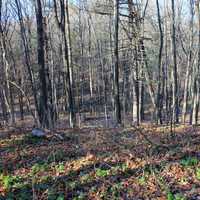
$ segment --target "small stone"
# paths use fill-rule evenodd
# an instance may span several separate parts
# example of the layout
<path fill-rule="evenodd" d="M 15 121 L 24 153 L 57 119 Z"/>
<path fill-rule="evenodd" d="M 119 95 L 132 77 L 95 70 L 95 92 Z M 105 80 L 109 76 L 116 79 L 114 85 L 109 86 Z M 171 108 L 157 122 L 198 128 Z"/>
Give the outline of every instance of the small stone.
<path fill-rule="evenodd" d="M 42 137 L 46 135 L 46 134 L 47 133 L 42 130 L 38 128 L 34 128 L 32 131 L 32 135 L 38 137 Z"/>

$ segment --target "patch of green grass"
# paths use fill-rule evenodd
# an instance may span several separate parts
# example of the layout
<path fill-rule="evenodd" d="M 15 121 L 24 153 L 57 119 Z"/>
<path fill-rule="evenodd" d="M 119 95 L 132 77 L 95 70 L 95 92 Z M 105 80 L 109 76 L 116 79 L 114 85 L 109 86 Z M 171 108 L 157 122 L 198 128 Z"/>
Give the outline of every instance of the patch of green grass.
<path fill-rule="evenodd" d="M 87 183 L 93 180 L 93 177 L 89 174 L 86 174 L 82 175 L 80 179 L 81 183 Z"/>
<path fill-rule="evenodd" d="M 174 200 L 174 195 L 170 192 L 168 192 L 167 195 L 167 200 Z"/>
<path fill-rule="evenodd" d="M 200 168 L 197 168 L 196 171 L 196 177 L 199 181 L 200 179 Z"/>
<path fill-rule="evenodd" d="M 63 163 L 58 163 L 60 164 L 55 165 L 56 172 L 59 173 L 64 173 L 65 171 L 65 167 Z"/>
<path fill-rule="evenodd" d="M 183 159 L 180 161 L 180 164 L 185 167 L 189 167 L 194 166 L 198 164 L 198 159 L 195 157 L 187 157 Z"/>
<path fill-rule="evenodd" d="M 149 179 L 150 173 L 148 172 L 144 172 L 142 176 L 141 174 L 141 176 L 137 178 L 139 184 L 141 185 L 145 185 L 147 182 L 148 177 Z M 160 179 L 159 181 L 161 181 Z"/>
<path fill-rule="evenodd" d="M 0 177 L 0 181 L 3 186 L 6 190 L 9 190 L 12 186 L 14 182 L 14 177 L 9 175 L 3 176 L 5 175 L 1 175 Z"/>
<path fill-rule="evenodd" d="M 183 195 L 179 193 L 174 195 L 172 192 L 168 192 L 167 195 L 167 200 L 186 200 L 186 199 Z"/>
<path fill-rule="evenodd" d="M 146 181 L 146 177 L 144 176 L 142 176 L 138 178 L 138 183 L 141 185 L 145 185 Z"/>
<path fill-rule="evenodd" d="M 35 175 L 40 172 L 44 172 L 48 170 L 49 167 L 47 163 L 41 164 L 37 163 L 32 166 L 30 174 L 33 175 Z"/>
<path fill-rule="evenodd" d="M 96 168 L 96 176 L 101 177 L 105 177 L 109 175 L 110 171 L 111 170 L 106 170 L 98 168 L 97 170 Z"/>
<path fill-rule="evenodd" d="M 19 176 L 5 175 L 1 174 L 0 177 L 0 184 L 4 186 L 3 187 L 8 191 L 12 189 L 10 188 L 19 188 L 24 187 L 24 184 L 26 183 L 23 183 L 22 178 Z"/>
<path fill-rule="evenodd" d="M 65 200 L 64 195 L 59 195 L 56 200 L 64 200 L 64 198 Z"/>
<path fill-rule="evenodd" d="M 181 194 L 176 194 L 175 196 L 175 200 L 186 200 L 186 198 Z"/>
<path fill-rule="evenodd" d="M 124 162 L 121 166 L 122 171 L 124 172 L 128 170 L 129 168 L 127 164 L 125 163 Z"/>
<path fill-rule="evenodd" d="M 15 199 L 24 200 L 29 200 L 32 195 L 31 187 L 28 182 L 23 179 L 22 177 L 18 176 L 6 175 L 6 176 L 1 174 L 0 177 L 0 185 L 2 185 L 6 192 L 6 200 L 11 200 Z"/>
<path fill-rule="evenodd" d="M 127 165 L 124 163 L 120 164 L 119 164 L 115 166 L 111 167 L 110 172 L 112 175 L 116 175 L 121 172 L 125 172 L 129 169 Z"/>

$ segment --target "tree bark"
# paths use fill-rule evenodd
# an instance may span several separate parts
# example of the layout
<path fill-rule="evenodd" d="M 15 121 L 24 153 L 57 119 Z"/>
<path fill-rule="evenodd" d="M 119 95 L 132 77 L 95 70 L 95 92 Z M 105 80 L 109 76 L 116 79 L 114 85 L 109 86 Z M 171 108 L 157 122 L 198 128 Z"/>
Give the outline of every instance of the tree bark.
<path fill-rule="evenodd" d="M 159 28 L 160 36 L 160 45 L 159 49 L 158 64 L 158 80 L 157 97 L 157 104 L 156 108 L 157 114 L 157 120 L 159 124 L 162 124 L 163 122 L 162 116 L 163 102 L 163 95 L 161 88 L 162 90 L 162 84 L 161 79 L 165 77 L 162 77 L 162 59 L 163 43 L 163 37 L 164 39 L 163 33 L 161 19 L 160 13 L 160 9 L 159 0 L 156 0 L 157 10 L 157 15 Z"/>
<path fill-rule="evenodd" d="M 119 56 L 118 49 L 119 31 L 119 0 L 114 0 L 114 27 L 115 25 L 114 34 L 114 45 L 115 43 L 114 50 L 114 93 L 115 111 L 115 115 L 117 123 L 117 124 L 121 124 L 121 109 L 120 102 L 119 85 Z"/>
<path fill-rule="evenodd" d="M 38 59 L 39 73 L 40 87 L 39 102 L 40 100 L 39 107 L 39 119 L 41 127 L 45 128 L 49 128 L 51 122 L 49 121 L 49 117 L 48 98 L 48 91 L 47 74 L 46 75 L 47 71 L 45 64 L 45 42 L 44 35 L 45 37 L 43 22 L 44 18 L 43 17 L 42 5 L 41 0 L 36 0 L 35 5 L 36 14 L 37 28 L 37 49 Z"/>
<path fill-rule="evenodd" d="M 184 89 L 183 105 L 182 112 L 182 123 L 186 124 L 185 123 L 186 121 L 186 117 L 188 105 L 188 94 L 189 84 L 189 80 L 191 72 L 192 58 L 193 39 L 194 38 L 193 35 L 194 18 L 194 9 L 193 0 L 190 0 L 190 11 L 191 15 L 190 24 L 190 29 L 189 46 L 189 51 L 187 60 L 187 64 L 185 80 Z"/>
<path fill-rule="evenodd" d="M 177 64 L 177 58 L 176 41 L 176 35 L 175 18 L 176 18 L 175 11 L 175 5 L 174 0 L 171 0 L 172 12 L 172 42 L 173 60 L 173 121 L 176 123 L 180 122 L 179 121 L 179 109 L 178 86 L 178 81 Z"/>
<path fill-rule="evenodd" d="M 65 75 L 67 86 L 68 99 L 69 107 L 69 119 L 70 127 L 72 128 L 76 126 L 76 118 L 75 107 L 74 109 L 75 104 L 73 92 L 73 84 L 74 86 L 73 77 L 72 57 L 71 32 L 70 27 L 69 11 L 68 4 L 68 0 L 60 0 L 60 6 L 61 18 L 59 21 L 57 10 L 57 4 L 56 0 L 54 0 L 54 6 L 55 16 L 57 23 L 58 26 L 61 31 L 64 42 L 64 65 L 66 76 Z"/>

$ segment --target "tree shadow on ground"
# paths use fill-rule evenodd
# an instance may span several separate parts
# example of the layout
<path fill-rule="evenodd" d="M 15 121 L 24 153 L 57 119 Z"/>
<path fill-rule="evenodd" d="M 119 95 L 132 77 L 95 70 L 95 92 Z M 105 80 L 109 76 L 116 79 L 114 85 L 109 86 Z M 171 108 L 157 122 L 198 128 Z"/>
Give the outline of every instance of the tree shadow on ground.
<path fill-rule="evenodd" d="M 6 195 L 0 198 L 8 199 L 12 197 L 16 197 L 13 199 L 21 198 L 26 194 L 33 196 L 33 187 L 36 194 L 43 194 L 45 200 L 48 194 L 44 194 L 44 193 L 48 188 L 54 190 L 55 200 L 62 192 L 66 200 L 67 199 L 72 199 L 82 193 L 88 194 L 93 186 L 97 189 L 101 187 L 106 184 L 111 188 L 113 184 L 116 184 L 124 181 L 132 176 L 138 176 L 142 174 L 144 169 L 148 170 L 152 167 L 157 168 L 157 163 L 155 166 L 151 165 L 145 165 L 144 168 L 140 167 L 133 169 L 122 169 L 123 163 L 115 163 L 111 162 L 104 164 L 98 161 L 97 163 L 84 166 L 77 170 L 69 171 L 67 175 L 61 175 L 56 177 L 52 177 L 46 181 L 38 183 L 32 184 L 31 180 L 28 180 L 29 184 L 23 184 L 16 189 L 14 189 L 6 194 Z M 105 175 L 103 174 L 95 175 L 93 178 L 92 176 L 85 181 L 81 181 L 81 177 L 88 174 L 94 173 L 98 170 L 102 170 L 102 172 L 110 172 Z M 85 199 L 89 199 L 89 196 L 85 196 Z M 124 189 L 123 193 L 124 195 L 126 191 Z M 21 182 L 25 182 L 25 180 L 21 180 Z M 27 197 L 23 199 L 28 199 Z"/>
<path fill-rule="evenodd" d="M 7 161 L 11 167 L 8 171 L 12 173 L 23 168 L 31 169 L 34 164 L 41 162 L 45 162 L 49 165 L 60 162 L 69 163 L 77 160 L 82 158 L 87 160 L 87 152 L 92 152 L 96 160 L 81 165 L 79 169 L 69 171 L 65 174 L 62 173 L 58 175 L 53 174 L 51 178 L 42 182 L 38 182 L 34 183 L 36 195 L 43 195 L 45 200 L 49 194 L 47 190 L 56 198 L 61 194 L 65 195 L 65 199 L 70 199 L 83 193 L 86 195 L 84 199 L 93 199 L 89 194 L 94 186 L 94 190 L 98 190 L 103 187 L 106 191 L 102 195 L 107 196 L 103 199 L 109 199 L 113 185 L 124 182 L 129 179 L 134 179 L 141 176 L 145 173 L 152 173 L 152 170 L 159 174 L 162 172 L 164 166 L 180 162 L 180 160 L 186 157 L 195 157 L 199 160 L 200 156 L 199 150 L 199 140 L 200 134 L 196 131 L 191 133 L 187 131 L 173 134 L 168 133 L 160 135 L 158 140 L 159 133 L 151 132 L 147 132 L 148 137 L 157 142 L 171 145 L 169 149 L 156 147 L 148 145 L 142 137 L 131 130 L 125 133 L 120 132 L 113 129 L 107 129 L 103 131 L 100 128 L 98 134 L 94 133 L 87 134 L 87 129 L 80 133 L 74 133 L 76 139 L 70 139 L 68 136 L 66 140 L 56 140 L 52 142 L 49 138 L 38 141 L 30 142 L 25 136 L 21 138 L 13 148 L 21 150 L 25 147 L 24 155 L 21 151 L 21 156 L 17 161 L 14 157 Z M 132 184 L 131 188 L 119 188 L 119 196 L 125 199 L 132 199 L 138 196 L 138 198 L 144 198 L 144 194 L 139 193 L 148 189 L 143 185 L 137 186 Z M 28 184 L 23 184 L 17 188 L 12 188 L 11 192 L 0 198 L 8 199 L 10 195 L 22 195 L 25 193 L 32 196 L 32 179 L 27 178 L 21 182 L 26 183 L 28 179 Z M 118 169 L 114 173 L 110 172 L 104 176 L 104 171 L 102 177 L 95 174 L 97 169 L 104 170 L 108 171 L 124 164 L 128 165 L 127 160 L 134 164 L 138 158 L 148 161 L 143 165 L 134 167 L 128 166 L 124 169 Z M 163 189 L 157 184 L 157 192 L 152 193 L 152 198 L 156 198 L 159 194 L 163 195 Z M 51 160 L 46 159 L 53 153 L 58 152 L 63 150 L 58 157 Z M 177 192 L 177 183 L 173 182 L 168 189 L 175 193 Z M 94 177 L 86 181 L 80 181 L 83 174 Z M 126 196 L 128 189 L 132 189 L 132 197 Z M 198 189 L 198 182 L 194 183 Z M 20 164 L 17 166 L 15 165 L 16 161 Z M 77 141 L 76 136 L 81 136 Z M 106 161 L 104 159 L 108 157 L 110 158 Z M 109 161 L 116 157 L 114 161 Z M 17 153 L 14 150 L 13 155 Z M 178 190 L 181 191 L 180 187 Z M 10 148 L 11 146 L 6 147 Z"/>
<path fill-rule="evenodd" d="M 48 195 L 53 199 L 57 199 L 60 195 L 64 195 L 64 199 L 73 199 L 81 194 L 85 194 L 83 199 L 91 199 L 93 198 L 89 195 L 93 192 L 90 190 L 97 190 L 102 187 L 106 190 L 101 194 L 103 199 L 117 198 L 128 199 L 140 199 L 145 197 L 138 191 L 146 190 L 145 185 L 140 184 L 138 180 L 138 187 L 133 185 L 129 188 L 124 187 L 120 188 L 116 195 L 113 191 L 113 186 L 120 183 L 122 184 L 132 177 L 134 178 L 143 176 L 144 172 L 150 175 L 156 172 L 158 173 L 162 173 L 163 167 L 163 163 L 158 163 L 158 162 L 147 164 L 143 166 L 132 168 L 123 168 L 123 163 L 115 163 L 111 162 L 107 163 L 97 162 L 97 163 L 84 166 L 77 170 L 73 170 L 69 171 L 66 175 L 64 173 L 58 176 L 54 177 L 50 177 L 46 180 L 41 181 L 33 183 L 33 179 L 28 181 L 28 183 L 20 186 L 16 189 L 14 189 L 6 194 L 5 196 L 0 197 L 0 199 L 8 199 L 14 197 L 13 199 L 30 199 L 33 195 L 33 188 L 36 196 L 41 195 L 43 196 L 37 199 L 48 199 Z M 152 192 L 152 195 L 149 194 L 149 198 L 152 199 L 156 198 L 160 195 L 167 194 L 165 193 L 167 192 L 162 190 L 158 184 L 157 192 Z M 168 189 L 175 193 L 182 192 L 180 188 L 178 192 L 176 183 L 173 183 Z M 97 174 L 98 169 L 99 170 L 110 172 L 106 174 Z M 87 178 L 89 179 L 82 180 L 83 175 L 92 176 Z M 192 188 L 188 188 L 183 190 L 185 192 L 189 192 Z M 133 190 L 129 195 L 128 190 Z M 20 180 L 23 182 L 27 181 L 28 180 Z M 196 184 L 196 187 L 199 187 L 200 185 Z M 160 190 L 160 194 L 159 193 L 158 190 Z M 194 184 L 192 187 L 194 188 Z"/>

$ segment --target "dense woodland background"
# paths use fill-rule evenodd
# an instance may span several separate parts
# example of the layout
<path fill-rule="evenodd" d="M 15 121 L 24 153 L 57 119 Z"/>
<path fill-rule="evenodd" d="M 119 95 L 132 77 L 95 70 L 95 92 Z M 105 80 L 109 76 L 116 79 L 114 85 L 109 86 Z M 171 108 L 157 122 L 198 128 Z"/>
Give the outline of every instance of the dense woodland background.
<path fill-rule="evenodd" d="M 200 135 L 199 118 L 200 96 L 200 0 L 38 0 L 0 0 L 0 200 L 139 200 L 200 200 Z"/>
<path fill-rule="evenodd" d="M 73 2 L 62 0 L 37 0 L 33 1 L 25 0 L 0 0 L 1 63 L 0 67 L 1 75 L 0 93 L 1 119 L 2 124 L 13 124 L 19 119 L 23 120 L 31 116 L 36 126 L 54 128 L 61 118 L 66 120 L 70 127 L 80 126 L 89 120 L 100 120 L 94 125 L 111 127 L 119 125 L 139 124 L 143 122 L 150 122 L 162 124 L 186 123 L 198 124 L 200 81 L 199 77 L 200 55 L 200 24 L 199 1 L 187 0 L 171 1 L 163 0 L 131 1 L 133 0 L 115 1 L 82 0 Z"/>

